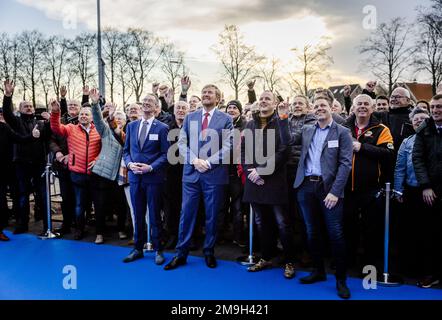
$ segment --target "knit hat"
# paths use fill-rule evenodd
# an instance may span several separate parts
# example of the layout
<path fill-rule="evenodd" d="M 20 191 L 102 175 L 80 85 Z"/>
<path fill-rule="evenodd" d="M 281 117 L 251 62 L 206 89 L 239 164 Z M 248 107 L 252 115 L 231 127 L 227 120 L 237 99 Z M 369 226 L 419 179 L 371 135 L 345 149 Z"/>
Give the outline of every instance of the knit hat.
<path fill-rule="evenodd" d="M 236 100 L 231 100 L 226 106 L 226 111 L 229 105 L 233 105 L 237 107 L 241 114 L 242 112 L 242 105 L 240 101 Z"/>

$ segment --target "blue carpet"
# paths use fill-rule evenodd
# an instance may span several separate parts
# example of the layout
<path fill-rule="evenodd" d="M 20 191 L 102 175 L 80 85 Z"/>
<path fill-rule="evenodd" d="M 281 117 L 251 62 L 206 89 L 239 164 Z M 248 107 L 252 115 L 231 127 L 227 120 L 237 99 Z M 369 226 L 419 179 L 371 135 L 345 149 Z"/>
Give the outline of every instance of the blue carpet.
<path fill-rule="evenodd" d="M 156 266 L 153 261 L 153 253 L 146 254 L 145 258 L 129 264 L 122 263 L 122 259 L 129 253 L 130 249 L 121 247 L 106 245 L 98 246 L 92 243 L 64 240 L 41 241 L 32 235 L 22 235 L 16 236 L 8 234 L 11 238 L 10 242 L 0 243 L 0 299 L 60 299 L 75 300 L 80 299 L 187 300 L 331 300 L 337 300 L 334 277 L 329 274 L 327 282 L 310 285 L 300 285 L 297 279 L 306 274 L 298 271 L 296 279 L 290 280 L 284 279 L 280 267 L 256 273 L 248 273 L 243 266 L 231 261 L 219 261 L 217 269 L 206 268 L 203 258 L 189 256 L 187 265 L 171 271 L 164 271 L 162 266 Z M 374 290 L 365 290 L 362 286 L 362 280 L 352 278 L 347 281 L 354 300 L 442 300 L 442 289 L 421 289 L 411 286 L 404 286 L 393 288 L 378 287 Z M 77 289 L 67 290 L 63 288 L 63 268 L 67 265 L 75 266 L 77 273 Z M 169 260 L 172 255 L 165 255 Z"/>

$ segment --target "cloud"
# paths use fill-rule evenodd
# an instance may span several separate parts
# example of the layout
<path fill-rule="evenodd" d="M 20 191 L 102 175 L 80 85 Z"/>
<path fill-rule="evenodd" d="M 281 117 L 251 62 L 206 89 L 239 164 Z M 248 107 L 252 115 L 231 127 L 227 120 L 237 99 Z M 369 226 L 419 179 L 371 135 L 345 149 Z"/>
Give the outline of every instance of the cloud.
<path fill-rule="evenodd" d="M 369 0 L 246 0 L 170 0 L 166 1 L 148 0 L 101 0 L 102 26 L 110 26 L 123 30 L 129 27 L 138 27 L 153 31 L 160 36 L 166 36 L 181 49 L 185 50 L 190 60 L 214 62 L 215 58 L 209 47 L 217 41 L 217 36 L 225 24 L 237 24 L 246 36 L 246 41 L 254 45 L 269 56 L 289 57 L 290 49 L 301 41 L 315 40 L 322 34 L 332 36 L 332 54 L 335 61 L 333 68 L 337 79 L 342 80 L 348 75 L 362 76 L 359 70 L 359 55 L 355 48 L 369 32 L 361 27 L 364 16 L 363 9 L 366 5 L 374 5 L 377 10 L 378 22 L 385 21 L 396 16 L 404 16 L 412 22 L 415 7 L 419 4 L 425 5 L 428 0 L 402 0 L 399 5 L 397 1 Z M 45 13 L 48 18 L 61 21 L 70 15 L 75 14 L 79 24 L 92 31 L 96 30 L 96 0 L 15 0 L 20 3 L 37 9 Z M 370 72 L 365 72 L 363 76 L 368 77 Z"/>

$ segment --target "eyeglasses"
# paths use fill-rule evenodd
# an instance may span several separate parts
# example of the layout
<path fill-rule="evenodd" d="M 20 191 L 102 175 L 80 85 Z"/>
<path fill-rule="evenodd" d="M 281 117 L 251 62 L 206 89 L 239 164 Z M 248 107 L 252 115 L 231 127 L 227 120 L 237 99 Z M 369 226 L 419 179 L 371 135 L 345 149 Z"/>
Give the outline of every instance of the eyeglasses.
<path fill-rule="evenodd" d="M 406 96 L 393 95 L 389 98 L 394 99 L 406 98 L 404 97 Z"/>

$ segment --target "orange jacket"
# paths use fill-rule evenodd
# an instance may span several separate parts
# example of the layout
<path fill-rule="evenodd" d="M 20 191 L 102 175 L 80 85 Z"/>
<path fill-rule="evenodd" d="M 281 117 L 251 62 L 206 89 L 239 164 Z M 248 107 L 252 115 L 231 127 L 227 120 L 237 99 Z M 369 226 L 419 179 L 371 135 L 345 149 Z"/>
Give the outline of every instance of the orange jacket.
<path fill-rule="evenodd" d="M 91 162 L 96 160 L 101 150 L 101 138 L 94 125 L 92 123 L 89 133 L 86 132 L 80 124 L 75 125 L 71 124 L 64 125 L 60 123 L 60 113 L 52 111 L 50 120 L 51 130 L 56 134 L 67 138 L 69 157 L 68 169 L 73 172 L 87 174 L 91 174 L 91 170 L 87 170 L 88 164 Z"/>

